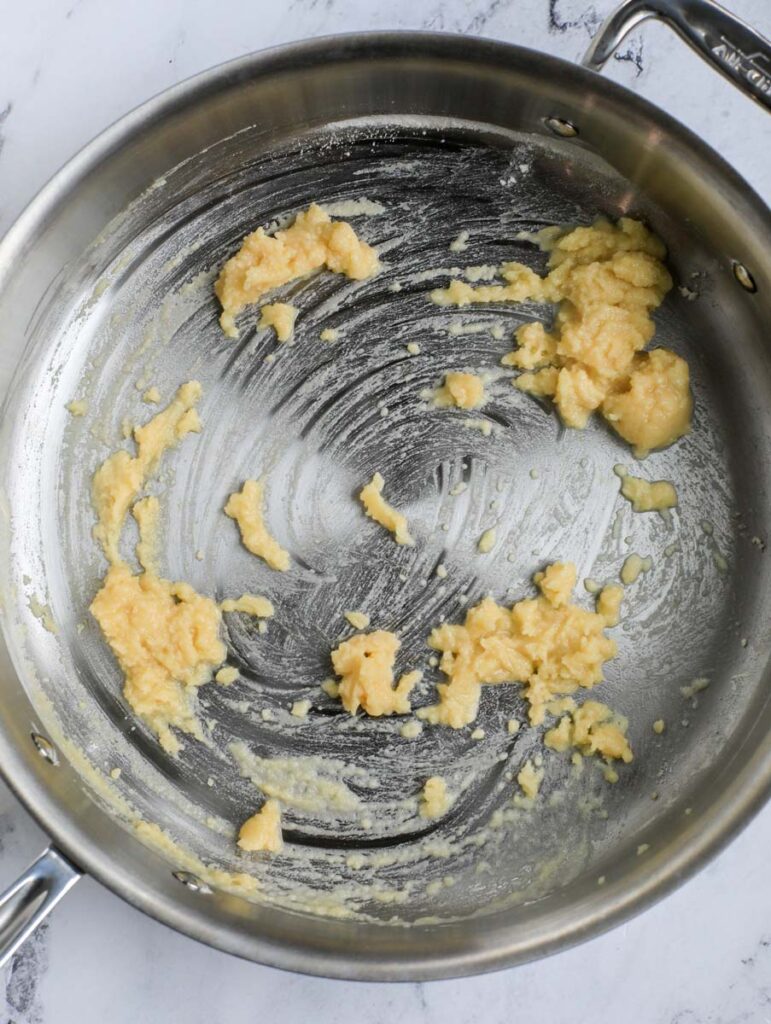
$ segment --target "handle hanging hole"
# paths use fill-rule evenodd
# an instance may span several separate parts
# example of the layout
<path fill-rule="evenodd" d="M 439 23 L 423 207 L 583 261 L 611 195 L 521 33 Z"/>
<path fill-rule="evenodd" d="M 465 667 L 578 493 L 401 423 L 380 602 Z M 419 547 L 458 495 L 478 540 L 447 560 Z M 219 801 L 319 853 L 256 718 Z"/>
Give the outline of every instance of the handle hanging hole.
<path fill-rule="evenodd" d="M 58 755 L 52 743 L 44 736 L 33 731 L 30 735 L 33 742 L 41 757 L 52 765 L 57 766 L 59 762 Z"/>
<path fill-rule="evenodd" d="M 567 138 L 577 137 L 580 134 L 578 128 L 571 122 L 565 119 L 554 117 L 548 117 L 544 119 L 544 123 L 549 130 L 558 137 Z"/>
<path fill-rule="evenodd" d="M 757 286 L 752 275 L 745 265 L 735 259 L 732 263 L 732 267 L 735 278 L 746 291 L 753 293 L 757 293 Z"/>
<path fill-rule="evenodd" d="M 187 871 L 179 870 L 172 872 L 173 877 L 191 891 L 203 894 L 211 894 L 212 890 L 205 882 L 196 875 Z"/>

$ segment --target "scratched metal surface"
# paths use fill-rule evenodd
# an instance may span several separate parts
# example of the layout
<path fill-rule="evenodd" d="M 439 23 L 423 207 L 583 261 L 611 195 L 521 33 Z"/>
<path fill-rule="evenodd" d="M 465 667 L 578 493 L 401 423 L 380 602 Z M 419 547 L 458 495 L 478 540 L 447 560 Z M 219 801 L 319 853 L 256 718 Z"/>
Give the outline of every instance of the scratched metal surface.
<path fill-rule="evenodd" d="M 565 143 L 473 126 L 405 119 L 333 126 L 254 159 L 248 131 L 170 173 L 111 225 L 42 305 L 34 330 L 36 353 L 19 382 L 11 508 L 30 508 L 30 529 L 13 539 L 12 577 L 26 634 L 27 684 L 51 703 L 65 733 L 101 771 L 122 768 L 115 792 L 207 862 L 258 875 L 268 899 L 286 905 L 348 909 L 376 919 L 454 916 L 533 898 L 627 868 L 639 843 L 654 843 L 701 793 L 698 787 L 748 707 L 768 655 L 768 568 L 752 537 L 763 532 L 768 471 L 753 411 L 764 403 L 767 381 L 746 375 L 740 390 L 725 385 L 738 371 L 730 354 L 724 297 L 711 255 L 592 155 Z M 619 496 L 614 464 L 634 465 L 627 448 L 598 422 L 582 432 L 565 431 L 551 409 L 516 391 L 502 372 L 489 386 L 490 400 L 477 417 L 493 425 L 490 437 L 465 425 L 463 412 L 428 408 L 419 396 L 451 368 L 497 373 L 515 327 L 550 310 L 529 304 L 445 310 L 427 299 L 453 268 L 519 259 L 542 271 L 545 257 L 517 233 L 627 211 L 648 216 L 669 244 L 677 283 L 697 293 L 693 301 L 675 289 L 657 315 L 657 341 L 687 356 L 697 407 L 693 435 L 645 461 L 644 475 L 675 482 L 681 502 L 670 518 L 634 514 Z M 551 559 L 574 560 L 582 579 L 613 580 L 630 551 L 652 556 L 654 566 L 629 592 L 616 636 L 620 649 L 596 695 L 627 716 L 635 760 L 610 787 L 592 765 L 577 778 L 566 757 L 549 753 L 537 811 L 512 807 L 516 773 L 526 758 L 544 750 L 538 730 L 508 734 L 506 721 L 526 714 L 516 686 L 485 687 L 477 723 L 459 731 L 430 726 L 414 741 L 400 736 L 401 719 L 352 718 L 318 688 L 330 672 L 329 651 L 350 632 L 342 612 L 364 609 L 375 627 L 397 631 L 402 643 L 397 668 L 425 671 L 413 703 L 431 703 L 439 676 L 428 664 L 427 635 L 442 618 L 455 622 L 485 593 L 509 602 L 530 593 L 530 576 Z M 164 514 L 163 573 L 218 599 L 248 591 L 269 595 L 277 611 L 264 636 L 249 617 L 227 616 L 225 639 L 241 678 L 227 689 L 212 683 L 199 691 L 207 742 L 187 741 L 178 759 L 166 755 L 121 699 L 121 675 L 87 610 L 105 567 L 91 536 L 90 477 L 102 458 L 124 442 L 121 421 L 140 422 L 152 415 L 140 392 L 154 384 L 166 400 L 192 376 L 203 382 L 202 431 L 167 457 L 157 484 Z M 365 199 L 383 212 L 347 218 L 382 255 L 383 272 L 358 284 L 324 272 L 288 285 L 280 295 L 300 308 L 293 345 L 278 346 L 271 332 L 256 331 L 256 309 L 243 314 L 237 343 L 221 335 L 211 285 L 216 269 L 251 228 L 285 222 L 312 200 L 325 204 Z M 273 573 L 245 550 L 221 507 L 243 479 L 268 478 L 268 523 L 293 558 L 290 573 Z M 236 853 L 232 834 L 261 801 L 255 785 L 269 776 L 282 795 L 286 852 L 268 862 Z M 387 498 L 406 513 L 418 544 L 404 549 L 362 515 L 354 495 L 377 469 L 385 477 Z M 416 798 L 427 775 L 444 775 L 457 800 L 437 823 L 418 817 Z M 257 759 L 291 759 L 278 770 L 256 760 L 245 778 L 229 748 L 238 742 Z M 50 635 L 26 608 L 32 595 L 49 604 L 59 632 Z M 495 524 L 498 542 L 489 556 L 475 550 L 481 532 Z M 69 418 L 63 404 L 76 396 L 89 404 L 84 418 Z M 687 702 L 679 690 L 701 676 L 710 688 Z M 288 714 L 293 700 L 311 700 L 307 719 Z M 470 232 L 466 252 L 448 249 L 461 230 Z M 333 345 L 318 340 L 324 327 L 340 331 Z M 651 730 L 658 717 L 668 722 L 662 737 Z M 330 784 L 308 782 L 308 766 Z"/>

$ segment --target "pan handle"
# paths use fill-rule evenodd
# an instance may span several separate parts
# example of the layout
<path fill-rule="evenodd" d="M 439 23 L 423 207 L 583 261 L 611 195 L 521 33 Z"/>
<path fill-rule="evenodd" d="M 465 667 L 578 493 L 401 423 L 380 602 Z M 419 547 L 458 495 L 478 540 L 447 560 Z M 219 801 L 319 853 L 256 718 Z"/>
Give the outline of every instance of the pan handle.
<path fill-rule="evenodd" d="M 598 31 L 582 62 L 588 68 L 599 71 L 618 47 L 626 35 L 642 21 L 652 17 L 660 19 L 671 27 L 697 52 L 752 99 L 771 112 L 771 43 L 747 24 L 728 12 L 713 0 L 626 0 L 620 7 L 607 18 Z"/>
<path fill-rule="evenodd" d="M 50 845 L 0 896 L 0 968 L 4 967 L 16 952 L 65 894 L 81 878 L 82 872 L 54 847 Z"/>

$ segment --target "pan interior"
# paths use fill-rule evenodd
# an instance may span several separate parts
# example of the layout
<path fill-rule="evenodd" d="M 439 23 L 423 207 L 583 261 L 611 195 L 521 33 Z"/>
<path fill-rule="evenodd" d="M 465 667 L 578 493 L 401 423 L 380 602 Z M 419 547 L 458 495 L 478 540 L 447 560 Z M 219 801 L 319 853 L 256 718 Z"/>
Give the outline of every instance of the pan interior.
<path fill-rule="evenodd" d="M 384 922 L 465 916 L 564 893 L 630 872 L 644 843 L 653 855 L 680 833 L 686 814 L 708 801 L 708 782 L 746 724 L 769 653 L 769 570 L 761 546 L 768 517 L 768 459 L 759 415 L 769 392 L 768 375 L 735 366 L 726 281 L 707 242 L 657 209 L 590 151 L 574 144 L 468 124 L 404 118 L 340 124 L 306 134 L 266 153 L 247 130 L 169 172 L 114 221 L 48 292 L 40 305 L 13 398 L 8 490 L 12 521 L 9 584 L 21 621 L 9 635 L 19 672 L 46 726 L 81 750 L 101 778 L 99 799 L 126 817 L 127 805 L 205 863 L 256 875 L 268 902 L 303 911 L 353 914 Z M 517 326 L 550 311 L 530 304 L 439 310 L 427 296 L 454 268 L 519 260 L 543 271 L 546 257 L 519 234 L 557 223 L 589 223 L 599 214 L 644 216 L 665 239 L 677 285 L 658 312 L 656 341 L 687 357 L 696 405 L 693 435 L 646 460 L 641 475 L 675 482 L 681 502 L 669 517 L 634 514 L 619 494 L 613 465 L 635 466 L 627 447 L 597 422 L 582 431 L 564 430 L 551 410 L 515 390 L 503 372 L 490 386 L 492 398 L 478 418 L 492 426 L 488 437 L 459 412 L 427 408 L 420 395 L 451 368 L 497 372 Z M 364 609 L 375 627 L 397 631 L 402 642 L 397 668 L 425 671 L 413 703 L 432 703 L 439 674 L 429 663 L 428 633 L 440 620 L 457 621 L 486 593 L 508 603 L 531 593 L 531 575 L 552 560 L 574 560 L 581 579 L 614 580 L 629 553 L 652 556 L 652 567 L 627 594 L 614 658 L 596 696 L 627 717 L 635 760 L 609 785 L 597 763 L 576 770 L 568 756 L 546 751 L 515 686 L 485 687 L 477 722 L 459 731 L 429 726 L 415 739 L 400 735 L 405 720 L 352 717 L 320 690 L 333 648 L 350 633 L 343 612 Z M 249 591 L 269 595 L 277 610 L 264 635 L 248 617 L 227 615 L 225 640 L 241 677 L 230 686 L 205 685 L 199 695 L 207 742 L 188 739 L 180 756 L 170 758 L 124 704 L 121 676 L 88 610 L 105 566 L 91 533 L 90 476 L 106 454 L 125 445 L 122 425 L 150 418 L 142 393 L 155 385 L 165 401 L 191 377 L 203 382 L 202 431 L 168 456 L 151 490 L 161 497 L 164 519 L 161 571 L 219 600 Z M 323 273 L 291 284 L 280 295 L 301 310 L 291 346 L 256 328 L 256 309 L 241 317 L 238 341 L 222 336 L 211 286 L 218 268 L 249 229 L 285 223 L 312 200 L 345 217 L 381 252 L 383 272 L 362 283 Z M 293 559 L 290 573 L 274 573 L 244 550 L 222 505 L 245 478 L 268 479 L 268 522 Z M 234 831 L 261 803 L 260 784 L 282 794 L 285 852 L 269 860 L 237 853 Z M 404 549 L 363 516 L 354 495 L 376 470 L 384 475 L 389 500 L 406 512 L 418 544 Z M 417 795 L 428 776 L 442 775 L 456 798 L 450 813 L 434 823 L 418 816 Z M 535 808 L 517 806 L 515 776 L 527 759 L 543 754 L 545 776 Z M 494 524 L 498 540 L 491 555 L 477 553 L 479 535 Z M 64 408 L 74 398 L 87 402 L 86 414 L 74 419 Z M 710 686 L 689 699 L 680 691 L 701 677 Z M 312 704 L 304 719 L 289 712 L 301 698 Z M 461 231 L 469 232 L 465 251 L 450 250 Z M 340 334 L 332 344 L 318 337 L 328 327 Z M 45 604 L 57 632 L 45 629 Z"/>

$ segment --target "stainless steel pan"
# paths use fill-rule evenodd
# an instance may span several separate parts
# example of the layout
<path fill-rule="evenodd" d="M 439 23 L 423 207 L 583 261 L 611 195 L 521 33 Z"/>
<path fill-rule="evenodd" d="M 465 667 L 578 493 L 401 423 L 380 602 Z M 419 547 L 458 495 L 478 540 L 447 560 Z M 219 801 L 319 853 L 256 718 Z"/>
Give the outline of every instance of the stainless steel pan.
<path fill-rule="evenodd" d="M 285 47 L 205 73 L 130 113 L 72 160 L 32 203 L 0 245 L 0 332 L 17 366 L 5 398 L 0 449 L 3 627 L 0 765 L 10 785 L 55 843 L 3 897 L 2 944 L 7 957 L 84 870 L 157 919 L 212 945 L 267 964 L 341 978 L 426 979 L 484 971 L 540 956 L 608 928 L 665 894 L 729 840 L 766 798 L 771 780 L 769 676 L 771 572 L 765 546 L 771 525 L 771 218 L 765 205 L 719 156 L 660 110 L 595 74 L 629 28 L 648 15 L 661 17 L 758 102 L 769 106 L 769 44 L 710 2 L 629 2 L 601 29 L 583 68 L 531 51 L 483 40 L 417 34 L 340 37 Z M 449 313 L 428 303 L 427 292 L 450 264 L 540 258 L 518 234 L 553 222 L 590 221 L 599 213 L 641 215 L 666 240 L 677 285 L 658 315 L 658 339 L 688 356 L 697 408 L 693 435 L 649 460 L 651 475 L 676 480 L 682 504 L 671 520 L 633 515 L 619 501 L 611 467 L 629 454 L 601 428 L 564 432 L 549 412 L 499 380 L 487 415 L 492 438 L 421 406 L 417 395 L 452 365 L 496 367 L 514 327 L 542 309 L 524 306 Z M 632 593 L 602 697 L 628 716 L 636 759 L 612 787 L 591 767 L 579 779 L 560 758 L 550 759 L 538 812 L 513 807 L 512 775 L 541 742 L 529 729 L 510 736 L 504 722 L 523 708 L 514 686 L 487 691 L 478 720 L 485 738 L 435 728 L 407 741 L 394 720 L 352 720 L 318 690 L 346 608 L 366 606 L 380 626 L 401 630 L 405 665 L 425 664 L 428 628 L 486 592 L 517 598 L 544 560 L 572 557 L 584 576 L 611 577 L 630 549 L 654 555 L 654 567 Z M 126 709 L 119 674 L 86 610 L 104 568 L 90 535 L 89 477 L 104 454 L 121 443 L 121 419 L 147 417 L 137 385 L 156 384 L 166 396 L 191 375 L 202 379 L 204 434 L 170 456 L 162 483 L 167 514 L 164 571 L 218 597 L 251 589 L 270 593 L 279 612 L 264 638 L 247 622 L 230 622 L 227 641 L 243 675 L 233 687 L 201 690 L 210 737 L 170 759 Z M 212 274 L 248 229 L 289 216 L 313 199 L 333 205 L 358 200 L 356 226 L 382 253 L 384 273 L 359 285 L 320 275 L 290 289 L 301 311 L 296 345 L 276 353 L 267 334 L 245 329 L 237 345 L 221 337 L 210 287 Z M 231 485 L 267 466 L 275 483 L 271 519 L 298 569 L 277 582 L 246 555 L 220 510 Z M 273 781 L 286 792 L 286 855 L 269 863 L 237 854 L 232 837 L 277 758 L 289 759 Z M 421 544 L 401 553 L 358 515 L 350 493 L 376 468 L 385 474 L 396 503 L 407 507 Z M 453 814 L 434 827 L 416 818 L 414 795 L 430 773 L 444 773 L 461 793 Z M 347 810 L 309 810 L 294 772 L 301 757 L 314 757 Z M 264 888 L 254 903 L 214 885 L 204 865 L 255 874 Z M 154 822 L 177 844 L 165 852 L 138 841 L 135 820 Z M 473 557 L 473 540 L 497 521 L 501 557 Z M 293 719 L 286 709 L 301 695 L 314 701 L 308 720 Z M 227 752 L 242 741 L 254 755 L 245 774 Z M 86 416 L 71 419 L 63 405 L 74 396 L 88 401 Z M 687 700 L 680 691 L 699 676 L 711 685 Z M 469 250 L 450 255 L 449 242 L 465 228 Z M 327 325 L 342 330 L 336 347 L 317 340 Z M 437 676 L 429 670 L 420 699 L 428 701 Z M 460 499 L 449 495 L 461 478 L 471 485 Z M 438 560 L 450 569 L 446 582 L 432 575 Z"/>

